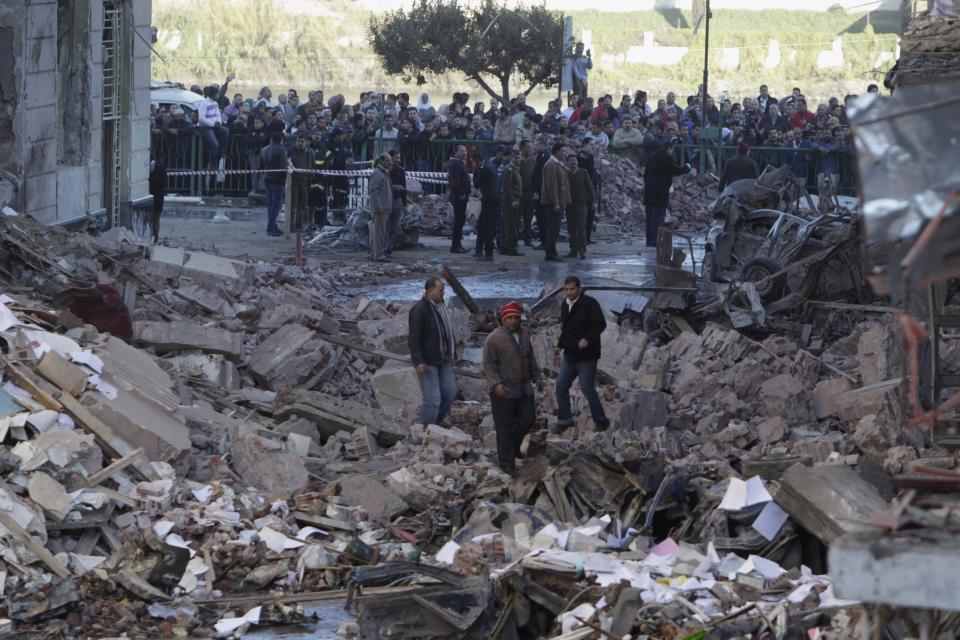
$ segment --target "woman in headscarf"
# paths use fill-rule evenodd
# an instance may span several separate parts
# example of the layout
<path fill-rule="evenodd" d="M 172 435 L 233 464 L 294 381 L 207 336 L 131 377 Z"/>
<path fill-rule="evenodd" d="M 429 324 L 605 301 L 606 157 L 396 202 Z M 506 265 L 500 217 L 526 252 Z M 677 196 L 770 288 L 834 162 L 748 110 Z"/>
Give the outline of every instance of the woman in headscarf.
<path fill-rule="evenodd" d="M 416 106 L 421 121 L 426 121 L 436 115 L 436 111 L 432 105 L 429 95 L 425 92 L 422 92 L 419 98 Z"/>

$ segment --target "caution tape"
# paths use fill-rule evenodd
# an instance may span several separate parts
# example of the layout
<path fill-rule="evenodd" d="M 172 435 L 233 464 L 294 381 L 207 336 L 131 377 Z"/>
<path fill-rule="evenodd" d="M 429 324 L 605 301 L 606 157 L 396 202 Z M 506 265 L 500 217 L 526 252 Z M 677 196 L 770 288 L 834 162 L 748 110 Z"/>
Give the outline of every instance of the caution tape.
<path fill-rule="evenodd" d="M 369 177 L 373 174 L 373 170 L 316 170 L 295 168 L 294 169 L 252 170 L 232 169 L 218 170 L 214 169 L 186 171 L 167 171 L 166 176 L 197 176 L 220 175 L 241 175 L 275 173 L 295 173 L 341 177 Z M 442 172 L 406 172 L 407 177 L 430 182 L 447 184 L 447 175 Z"/>

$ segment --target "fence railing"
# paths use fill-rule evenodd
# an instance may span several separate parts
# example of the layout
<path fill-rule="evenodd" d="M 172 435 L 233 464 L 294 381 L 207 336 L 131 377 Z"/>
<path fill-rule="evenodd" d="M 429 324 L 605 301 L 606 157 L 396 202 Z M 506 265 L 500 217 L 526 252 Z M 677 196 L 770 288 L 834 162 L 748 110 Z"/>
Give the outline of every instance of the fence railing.
<path fill-rule="evenodd" d="M 819 149 L 813 148 L 798 149 L 778 147 L 751 147 L 747 155 L 756 162 L 761 173 L 767 165 L 778 167 L 786 164 L 790 165 L 794 175 L 804 180 L 808 191 L 814 194 L 818 193 L 818 183 L 817 178 L 823 167 L 824 159 Z M 736 147 L 710 144 L 703 146 L 703 157 L 701 157 L 701 147 L 696 145 L 675 145 L 674 153 L 677 162 L 688 162 L 698 170 L 702 167 L 707 171 L 718 175 L 722 173 L 725 162 L 737 153 Z M 855 179 L 852 155 L 846 151 L 835 151 L 837 173 L 839 180 L 835 190 L 842 195 L 855 195 Z M 610 147 L 607 152 L 629 157 L 630 153 Z"/>

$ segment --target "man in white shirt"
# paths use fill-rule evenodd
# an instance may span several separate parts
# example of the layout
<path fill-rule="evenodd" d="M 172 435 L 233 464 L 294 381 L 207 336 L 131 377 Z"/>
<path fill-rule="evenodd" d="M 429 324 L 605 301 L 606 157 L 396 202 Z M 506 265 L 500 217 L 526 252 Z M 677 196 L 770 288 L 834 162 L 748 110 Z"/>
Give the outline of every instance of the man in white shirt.
<path fill-rule="evenodd" d="M 203 140 L 208 153 L 208 167 L 218 168 L 222 150 L 226 146 L 228 139 L 228 132 L 222 123 L 222 115 L 217 100 L 218 88 L 209 86 L 204 89 L 204 98 L 201 102 L 198 109 L 198 130 Z"/>

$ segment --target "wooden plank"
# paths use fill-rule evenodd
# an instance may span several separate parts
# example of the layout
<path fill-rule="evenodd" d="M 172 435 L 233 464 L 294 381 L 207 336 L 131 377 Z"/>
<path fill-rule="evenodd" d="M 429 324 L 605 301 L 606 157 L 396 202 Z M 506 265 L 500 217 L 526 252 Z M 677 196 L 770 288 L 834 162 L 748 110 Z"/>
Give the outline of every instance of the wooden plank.
<path fill-rule="evenodd" d="M 62 391 L 74 396 L 83 392 L 87 383 L 87 374 L 79 367 L 68 361 L 55 351 L 51 350 L 44 354 L 37 366 L 37 370 L 42 376 L 55 385 Z"/>
<path fill-rule="evenodd" d="M 114 458 L 121 458 L 134 452 L 134 448 L 113 431 L 113 429 L 104 423 L 90 412 L 85 406 L 68 394 L 62 393 L 57 398 L 64 408 L 74 419 L 81 426 L 96 436 L 101 442 L 108 455 Z M 147 480 L 160 480 L 159 474 L 155 471 L 147 460 L 137 457 L 132 464 L 134 468 Z"/>
<path fill-rule="evenodd" d="M 444 265 L 442 272 L 443 277 L 463 303 L 470 313 L 477 313 L 481 310 L 479 306 L 459 280 L 450 269 L 448 265 Z"/>
<path fill-rule="evenodd" d="M 118 459 L 106 467 L 90 475 L 87 479 L 87 485 L 92 488 L 104 481 L 115 473 L 124 469 L 135 462 L 141 456 L 145 453 L 143 448 L 141 447 Z"/>
<path fill-rule="evenodd" d="M 0 362 L 4 363 L 6 372 L 16 385 L 26 390 L 33 398 L 47 409 L 57 411 L 63 411 L 63 406 L 56 399 L 39 386 L 37 382 L 21 367 L 13 363 L 8 362 L 0 356 Z"/>
<path fill-rule="evenodd" d="M 69 569 L 61 563 L 42 545 L 35 539 L 12 518 L 4 512 L 0 511 L 0 522 L 8 531 L 22 543 L 28 547 L 51 571 L 61 578 L 68 578 L 71 574 Z"/>

